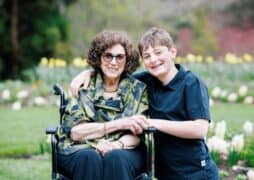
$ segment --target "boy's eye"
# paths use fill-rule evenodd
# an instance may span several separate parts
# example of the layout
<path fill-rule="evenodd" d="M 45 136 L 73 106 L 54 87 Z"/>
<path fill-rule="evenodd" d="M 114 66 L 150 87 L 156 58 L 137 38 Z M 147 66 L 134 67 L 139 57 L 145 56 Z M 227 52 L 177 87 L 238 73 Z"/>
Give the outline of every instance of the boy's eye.
<path fill-rule="evenodd" d="M 161 53 L 161 51 L 156 51 L 154 52 L 156 55 L 160 55 Z"/>
<path fill-rule="evenodd" d="M 143 55 L 144 60 L 145 59 L 148 59 L 150 56 L 147 54 Z"/>

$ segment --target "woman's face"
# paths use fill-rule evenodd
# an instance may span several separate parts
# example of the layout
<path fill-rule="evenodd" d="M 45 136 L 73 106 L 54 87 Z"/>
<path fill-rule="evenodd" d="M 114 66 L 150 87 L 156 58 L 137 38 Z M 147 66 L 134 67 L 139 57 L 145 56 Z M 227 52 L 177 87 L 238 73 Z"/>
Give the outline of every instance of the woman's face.
<path fill-rule="evenodd" d="M 101 57 L 101 67 L 104 77 L 105 78 L 113 80 L 114 79 L 119 79 L 124 70 L 126 62 L 126 57 L 125 50 L 123 46 L 119 44 L 117 44 L 105 50 Z"/>

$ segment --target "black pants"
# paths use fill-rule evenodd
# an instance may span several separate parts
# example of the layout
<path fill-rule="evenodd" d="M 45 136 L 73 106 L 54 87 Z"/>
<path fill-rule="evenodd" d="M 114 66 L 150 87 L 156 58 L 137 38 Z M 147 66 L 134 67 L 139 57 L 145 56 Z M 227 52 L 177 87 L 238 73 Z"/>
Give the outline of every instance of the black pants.
<path fill-rule="evenodd" d="M 110 180 L 108 179 L 115 180 L 134 180 L 136 176 L 137 176 L 144 171 L 145 161 L 145 149 L 140 147 L 130 150 L 114 150 L 109 152 L 102 156 L 95 150 L 91 148 L 83 149 L 69 155 L 65 155 L 59 154 L 58 157 L 58 171 L 65 176 L 71 179 L 76 180 Z"/>

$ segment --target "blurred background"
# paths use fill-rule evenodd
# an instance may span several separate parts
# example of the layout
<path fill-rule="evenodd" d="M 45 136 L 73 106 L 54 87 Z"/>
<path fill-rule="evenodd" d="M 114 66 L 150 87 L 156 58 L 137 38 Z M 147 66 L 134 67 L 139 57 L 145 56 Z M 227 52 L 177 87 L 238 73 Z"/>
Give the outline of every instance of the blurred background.
<path fill-rule="evenodd" d="M 58 123 L 58 98 L 54 96 L 51 89 L 54 83 L 59 83 L 64 87 L 67 93 L 71 79 L 83 69 L 87 67 L 86 56 L 90 41 L 103 29 L 114 29 L 127 31 L 136 45 L 140 36 L 150 27 L 157 26 L 166 29 L 172 36 L 178 49 L 178 56 L 176 61 L 200 76 L 206 83 L 209 89 L 212 117 L 212 121 L 207 141 L 212 155 L 220 169 L 221 179 L 250 179 L 254 177 L 254 143 L 253 139 L 254 105 L 254 0 L 191 0 L 156 0 L 49 0 L 36 0 L 32 1 L 20 0 L 0 0 L 0 124 L 0 179 L 50 179 L 50 147 L 44 130 L 47 126 Z"/>

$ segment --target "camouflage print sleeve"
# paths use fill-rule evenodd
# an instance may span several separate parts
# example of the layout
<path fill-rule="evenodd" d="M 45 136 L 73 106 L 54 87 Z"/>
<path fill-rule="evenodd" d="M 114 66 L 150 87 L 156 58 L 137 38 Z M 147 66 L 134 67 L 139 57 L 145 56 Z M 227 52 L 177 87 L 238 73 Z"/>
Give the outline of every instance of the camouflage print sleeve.
<path fill-rule="evenodd" d="M 141 98 L 137 112 L 137 114 L 141 114 L 147 116 L 148 116 L 148 107 L 149 109 L 148 102 L 148 93 L 146 88 L 143 92 L 142 96 L 141 97 Z"/>
<path fill-rule="evenodd" d="M 81 122 L 81 121 L 86 119 L 86 118 L 82 109 L 78 103 L 77 99 L 75 98 L 71 98 L 69 102 L 66 107 L 65 112 L 63 116 L 63 122 L 61 126 L 62 132 L 63 133 L 68 137 L 69 137 L 71 128 Z"/>

